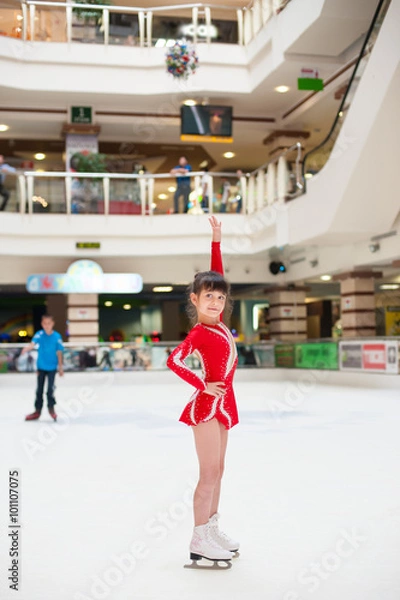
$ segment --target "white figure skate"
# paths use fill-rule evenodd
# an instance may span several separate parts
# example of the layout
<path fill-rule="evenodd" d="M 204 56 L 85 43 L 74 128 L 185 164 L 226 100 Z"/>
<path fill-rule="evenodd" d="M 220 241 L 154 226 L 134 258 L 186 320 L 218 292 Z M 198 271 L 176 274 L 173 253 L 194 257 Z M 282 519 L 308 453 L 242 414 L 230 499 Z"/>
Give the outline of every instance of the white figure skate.
<path fill-rule="evenodd" d="M 185 566 L 185 568 L 193 568 L 223 570 L 231 568 L 232 553 L 218 545 L 212 537 L 209 524 L 194 527 L 193 535 L 190 546 L 190 559 L 192 560 L 191 564 Z M 204 563 L 202 559 L 205 559 L 212 562 L 211 566 Z M 200 560 L 202 564 L 198 564 Z"/>
<path fill-rule="evenodd" d="M 221 547 L 233 553 L 234 557 L 240 556 L 238 551 L 240 546 L 239 542 L 236 541 L 230 538 L 224 532 L 220 531 L 218 522 L 219 518 L 219 514 L 215 513 L 209 520 L 208 524 L 210 529 L 211 536 L 216 543 Z"/>

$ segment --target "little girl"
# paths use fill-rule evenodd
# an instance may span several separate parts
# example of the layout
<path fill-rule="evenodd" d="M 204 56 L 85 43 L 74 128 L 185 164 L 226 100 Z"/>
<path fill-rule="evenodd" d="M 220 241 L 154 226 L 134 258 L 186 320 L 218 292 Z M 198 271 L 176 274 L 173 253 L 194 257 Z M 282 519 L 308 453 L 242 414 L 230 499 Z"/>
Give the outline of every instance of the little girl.
<path fill-rule="evenodd" d="M 218 529 L 218 505 L 229 429 L 238 423 L 238 416 L 232 382 L 237 362 L 236 346 L 229 329 L 222 321 L 222 314 L 226 305 L 230 304 L 230 287 L 224 277 L 220 246 L 221 236 L 221 224 L 214 215 L 208 219 L 212 228 L 211 271 L 197 273 L 190 287 L 189 312 L 193 313 L 193 327 L 187 337 L 168 357 L 167 366 L 188 383 L 197 388 L 179 419 L 193 428 L 195 443 L 199 464 L 199 480 L 194 495 L 194 515 L 195 525 L 190 547 L 190 557 L 194 561 L 204 558 L 215 561 L 220 560 L 229 561 L 239 547 L 239 543 L 231 539 Z M 202 378 L 188 368 L 183 360 L 194 353 L 200 361 L 203 372 Z"/>

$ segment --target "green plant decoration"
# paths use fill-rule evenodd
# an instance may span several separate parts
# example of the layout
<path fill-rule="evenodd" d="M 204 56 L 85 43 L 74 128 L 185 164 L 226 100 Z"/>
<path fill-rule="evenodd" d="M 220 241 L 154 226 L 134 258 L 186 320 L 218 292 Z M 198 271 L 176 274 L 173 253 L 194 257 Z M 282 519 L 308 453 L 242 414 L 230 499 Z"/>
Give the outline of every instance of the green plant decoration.
<path fill-rule="evenodd" d="M 81 8 L 75 7 L 73 8 L 73 12 L 77 15 L 78 19 L 81 19 L 87 22 L 91 19 L 95 20 L 95 24 L 97 25 L 101 22 L 103 14 L 101 10 L 92 10 L 86 6 Z M 107 6 L 111 4 L 111 0 L 75 0 L 75 3 L 80 4 L 88 5 Z"/>

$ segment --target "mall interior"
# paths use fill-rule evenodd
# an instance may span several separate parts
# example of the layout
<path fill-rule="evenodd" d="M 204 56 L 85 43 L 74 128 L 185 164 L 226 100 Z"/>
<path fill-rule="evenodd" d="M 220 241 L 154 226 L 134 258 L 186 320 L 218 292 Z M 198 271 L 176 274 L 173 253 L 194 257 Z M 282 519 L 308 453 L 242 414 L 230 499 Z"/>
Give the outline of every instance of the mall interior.
<path fill-rule="evenodd" d="M 165 4 L 160 0 L 131 8 L 129 0 L 122 0 L 117 6 L 97 0 L 90 9 L 63 2 L 2 0 L 0 7 L 0 153 L 3 157 L 0 226 L 0 339 L 11 344 L 29 341 L 45 312 L 53 314 L 64 341 L 77 344 L 143 340 L 169 342 L 183 340 L 189 327 L 186 315 L 186 287 L 196 272 L 209 268 L 210 231 L 207 216 L 214 212 L 222 222 L 224 263 L 235 303 L 230 326 L 240 343 L 400 337 L 400 202 L 397 190 L 400 80 L 400 1 L 354 0 L 255 0 L 245 7 L 242 0 L 224 0 L 216 5 Z M 181 195 L 176 211 L 177 175 L 171 173 L 183 156 L 191 167 L 188 205 Z M 143 284 L 134 289 L 125 282 L 97 288 L 94 279 L 139 275 Z M 182 72 L 176 71 L 176 49 L 188 58 Z"/>

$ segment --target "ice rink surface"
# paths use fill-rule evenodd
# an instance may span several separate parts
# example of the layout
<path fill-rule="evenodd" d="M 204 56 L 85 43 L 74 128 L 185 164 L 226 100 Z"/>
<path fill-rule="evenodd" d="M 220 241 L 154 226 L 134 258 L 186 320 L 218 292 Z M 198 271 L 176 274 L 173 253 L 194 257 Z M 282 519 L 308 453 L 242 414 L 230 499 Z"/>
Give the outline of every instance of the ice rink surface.
<path fill-rule="evenodd" d="M 373 389 L 332 384 L 335 374 L 298 372 L 292 381 L 274 381 L 270 371 L 238 371 L 235 387 L 242 421 L 230 433 L 220 512 L 222 529 L 241 542 L 241 555 L 227 572 L 184 570 L 192 528 L 191 498 L 198 471 L 191 429 L 177 421 L 192 389 L 170 373 L 76 373 L 57 380 L 58 423 L 52 423 L 45 409 L 39 422 L 25 422 L 23 417 L 33 409 L 35 375 L 5 375 L 0 377 L 1 410 L 0 415 L 1 464 L 0 477 L 0 597 L 4 600 L 243 600 L 400 600 L 400 387 Z M 9 470 L 19 469 L 19 591 L 9 589 L 10 547 L 13 539 L 9 535 Z"/>

